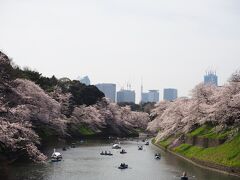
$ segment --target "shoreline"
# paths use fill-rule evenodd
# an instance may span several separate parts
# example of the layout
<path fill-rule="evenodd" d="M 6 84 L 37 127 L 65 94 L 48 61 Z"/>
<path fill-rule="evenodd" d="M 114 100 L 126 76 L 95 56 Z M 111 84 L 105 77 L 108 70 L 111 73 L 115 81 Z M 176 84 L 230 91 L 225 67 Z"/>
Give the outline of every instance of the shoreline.
<path fill-rule="evenodd" d="M 226 171 L 216 168 L 215 168 L 205 165 L 206 162 L 199 160 L 197 161 L 199 162 L 196 162 L 193 160 L 181 155 L 176 153 L 172 151 L 167 148 L 165 148 L 158 144 L 152 142 L 152 141 L 151 139 L 151 143 L 155 146 L 174 155 L 194 165 L 203 169 L 209 170 L 220 173 L 231 176 L 238 177 L 240 178 L 240 173 L 233 173 Z M 222 165 L 221 165 L 219 165 L 223 167 L 230 168 Z M 213 164 L 212 162 L 211 164 Z"/>

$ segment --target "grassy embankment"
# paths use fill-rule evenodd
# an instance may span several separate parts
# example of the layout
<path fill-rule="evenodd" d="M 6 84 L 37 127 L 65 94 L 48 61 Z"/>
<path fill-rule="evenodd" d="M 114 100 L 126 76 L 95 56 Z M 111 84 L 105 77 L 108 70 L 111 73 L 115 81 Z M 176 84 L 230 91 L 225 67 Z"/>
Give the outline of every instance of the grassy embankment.
<path fill-rule="evenodd" d="M 227 141 L 224 143 L 218 146 L 214 147 L 204 148 L 196 146 L 189 144 L 181 144 L 181 145 L 170 150 L 174 152 L 184 156 L 190 159 L 197 159 L 203 161 L 217 164 L 222 165 L 229 167 L 240 167 L 240 134 L 237 134 L 231 141 Z M 233 130 L 227 130 L 220 132 L 222 133 L 217 133 L 214 131 L 214 127 L 207 125 L 204 125 L 186 135 L 189 136 L 194 136 L 211 139 L 223 139 L 227 137 L 232 131 Z M 156 145 L 166 148 L 172 143 L 175 138 L 174 137 L 170 137 L 170 138 L 164 140 L 157 143 Z M 153 139 L 153 143 L 155 142 Z"/>

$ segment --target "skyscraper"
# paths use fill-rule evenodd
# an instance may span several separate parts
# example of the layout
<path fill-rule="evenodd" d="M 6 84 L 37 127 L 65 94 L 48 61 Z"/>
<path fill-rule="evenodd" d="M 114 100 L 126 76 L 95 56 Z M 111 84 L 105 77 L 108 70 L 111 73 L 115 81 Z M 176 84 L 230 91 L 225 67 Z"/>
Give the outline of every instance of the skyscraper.
<path fill-rule="evenodd" d="M 104 93 L 106 98 L 110 99 L 111 102 L 115 102 L 116 96 L 116 84 L 108 83 L 99 83 L 101 84 L 96 84 L 96 87 L 101 91 Z"/>
<path fill-rule="evenodd" d="M 141 103 L 154 102 L 159 102 L 159 91 L 157 90 L 149 90 L 149 92 L 142 92 L 141 95 Z"/>
<path fill-rule="evenodd" d="M 168 101 L 172 101 L 176 99 L 177 99 L 178 95 L 177 89 L 170 88 L 166 88 L 165 90 L 164 88 L 164 95 L 163 99 Z"/>
<path fill-rule="evenodd" d="M 148 97 L 148 93 L 144 92 L 142 92 L 141 95 L 141 103 L 145 103 L 149 102 Z"/>
<path fill-rule="evenodd" d="M 117 102 L 120 103 L 125 103 L 123 102 L 130 103 L 135 103 L 135 91 L 131 90 L 123 90 L 125 89 L 118 91 L 117 94 Z"/>
<path fill-rule="evenodd" d="M 159 102 L 159 91 L 157 90 L 149 90 L 148 97 L 149 102 Z"/>
<path fill-rule="evenodd" d="M 217 86 L 218 86 L 218 78 L 216 74 L 216 72 L 212 71 L 208 71 L 204 77 L 204 84 L 211 84 Z"/>
<path fill-rule="evenodd" d="M 140 103 L 156 102 L 159 102 L 159 91 L 157 90 L 149 90 L 149 92 L 143 92 L 143 84 L 141 80 L 141 99 Z"/>

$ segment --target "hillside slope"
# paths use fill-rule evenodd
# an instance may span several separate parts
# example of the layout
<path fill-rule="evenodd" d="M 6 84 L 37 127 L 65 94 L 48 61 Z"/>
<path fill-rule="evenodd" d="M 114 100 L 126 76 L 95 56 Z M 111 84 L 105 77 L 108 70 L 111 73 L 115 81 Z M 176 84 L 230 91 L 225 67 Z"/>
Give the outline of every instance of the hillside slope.
<path fill-rule="evenodd" d="M 224 86 L 219 87 L 201 84 L 197 86 L 192 92 L 192 98 L 180 98 L 172 102 L 160 102 L 152 112 L 151 117 L 154 119 L 149 124 L 147 129 L 151 132 L 157 134 L 154 143 L 173 152 L 190 159 L 199 164 L 232 173 L 240 174 L 240 94 L 240 72 L 236 72 L 232 76 Z"/>

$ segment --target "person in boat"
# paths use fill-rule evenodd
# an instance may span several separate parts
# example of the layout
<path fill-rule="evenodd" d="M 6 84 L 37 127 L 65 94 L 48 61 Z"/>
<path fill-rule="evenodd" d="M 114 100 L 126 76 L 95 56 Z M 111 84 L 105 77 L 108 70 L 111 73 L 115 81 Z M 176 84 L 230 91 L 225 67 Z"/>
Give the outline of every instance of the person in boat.
<path fill-rule="evenodd" d="M 160 153 L 156 153 L 155 155 L 155 159 L 160 159 L 161 157 Z"/>
<path fill-rule="evenodd" d="M 121 163 L 119 167 L 119 169 L 124 169 L 128 168 L 128 165 L 124 163 Z"/>
<path fill-rule="evenodd" d="M 108 154 L 106 150 L 105 153 L 106 156 Z"/>
<path fill-rule="evenodd" d="M 122 150 L 121 152 L 120 150 L 120 154 L 126 154 L 126 151 Z"/>
<path fill-rule="evenodd" d="M 181 180 L 188 180 L 187 173 L 185 172 L 184 171 L 182 177 L 181 175 Z"/>

